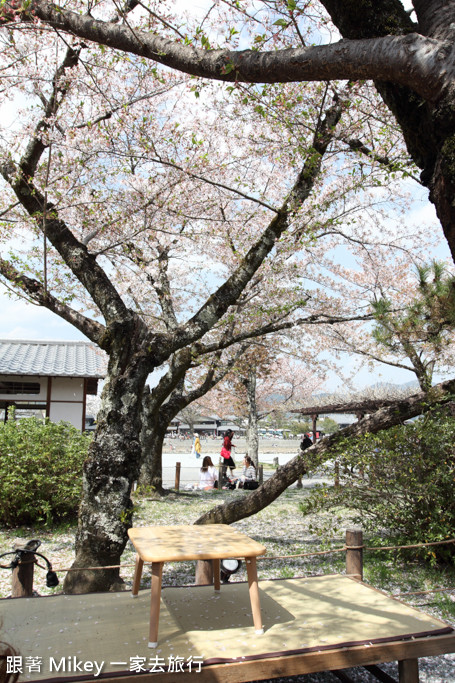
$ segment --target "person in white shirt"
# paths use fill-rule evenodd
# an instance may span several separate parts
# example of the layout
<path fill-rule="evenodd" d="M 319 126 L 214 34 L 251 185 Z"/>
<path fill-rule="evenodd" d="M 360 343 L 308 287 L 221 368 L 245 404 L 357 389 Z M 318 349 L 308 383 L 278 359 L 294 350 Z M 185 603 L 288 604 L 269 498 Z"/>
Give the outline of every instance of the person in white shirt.
<path fill-rule="evenodd" d="M 256 470 L 253 462 L 250 456 L 245 455 L 243 462 L 243 468 L 241 477 L 239 479 L 239 488 L 250 489 L 256 489 L 259 485 L 256 479 Z"/>
<path fill-rule="evenodd" d="M 202 466 L 200 469 L 200 479 L 198 487 L 200 489 L 208 490 L 210 489 L 217 488 L 217 484 L 218 474 L 216 469 L 210 457 L 206 455 L 203 460 Z"/>

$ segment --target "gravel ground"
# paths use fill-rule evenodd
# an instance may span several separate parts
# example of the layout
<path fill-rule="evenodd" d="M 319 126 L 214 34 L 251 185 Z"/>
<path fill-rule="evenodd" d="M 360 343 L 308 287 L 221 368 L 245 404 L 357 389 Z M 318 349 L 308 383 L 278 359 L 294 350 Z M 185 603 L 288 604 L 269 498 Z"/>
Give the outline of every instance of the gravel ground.
<path fill-rule="evenodd" d="M 234 526 L 267 545 L 269 555 L 287 555 L 321 550 L 321 541 L 310 532 L 311 518 L 304 518 L 299 512 L 298 504 L 316 480 L 304 478 L 304 489 L 291 488 L 270 506 L 253 517 L 237 522 Z M 184 492 L 172 494 L 161 500 L 138 499 L 134 525 L 193 523 L 204 511 L 233 497 L 246 495 L 243 491 Z M 50 531 L 30 528 L 0 530 L 0 553 L 10 551 L 15 543 L 22 544 L 30 538 L 39 538 L 42 543 L 40 550 L 52 563 L 56 570 L 70 567 L 74 557 L 73 551 L 75 527 L 68 527 Z M 258 563 L 259 579 L 334 573 L 343 571 L 344 558 L 342 553 L 310 558 L 295 558 L 284 560 L 264 560 Z M 455 572 L 441 572 L 437 586 L 428 585 L 426 578 L 417 565 L 410 565 L 397 572 L 395 565 L 379 585 L 366 574 L 366 580 L 391 594 L 421 589 L 415 581 L 426 580 L 424 588 L 454 586 Z M 455 654 L 420 659 L 420 679 L 422 683 L 453 683 L 455 679 Z M 165 564 L 162 585 L 176 585 L 194 582 L 194 563 Z M 405 600 L 446 621 L 455 627 L 455 609 L 450 612 L 444 611 L 440 601 L 430 596 L 409 596 Z M 329 672 L 274 680 L 279 683 L 329 683 L 340 680 Z M 134 567 L 134 551 L 128 545 L 122 557 L 122 576 L 127 590 L 131 587 Z M 45 571 L 36 568 L 34 586 L 40 595 L 58 593 L 61 588 L 49 589 L 45 587 Z M 0 598 L 8 598 L 11 588 L 11 570 L 0 570 Z M 362 668 L 347 672 L 354 681 L 367 683 L 377 680 Z M 337 538 L 333 539 L 333 547 L 341 547 L 345 541 L 341 530 Z M 382 666 L 391 675 L 397 678 L 397 667 L 393 664 Z M 246 580 L 246 573 L 243 567 L 231 580 Z M 185 454 L 173 453 L 177 458 L 194 467 L 194 460 L 190 464 Z M 148 572 L 144 572 L 142 587 L 149 585 L 150 579 Z M 343 527 L 349 526 L 349 518 L 344 518 Z M 290 452 L 282 456 L 288 459 L 296 452 Z M 272 462 L 273 451 L 268 454 Z M 384 565 L 392 563 L 385 560 Z"/>

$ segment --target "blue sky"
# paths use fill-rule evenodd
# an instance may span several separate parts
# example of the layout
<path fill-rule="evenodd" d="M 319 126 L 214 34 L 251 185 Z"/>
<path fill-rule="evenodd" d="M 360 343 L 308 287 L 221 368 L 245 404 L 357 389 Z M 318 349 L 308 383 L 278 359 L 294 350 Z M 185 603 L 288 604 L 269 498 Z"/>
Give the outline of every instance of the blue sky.
<path fill-rule="evenodd" d="M 70 340 L 86 340 L 86 337 L 75 328 L 52 313 L 43 308 L 25 303 L 23 300 L 15 300 L 7 296 L 3 287 L 0 296 L 0 337 L 13 339 Z"/>

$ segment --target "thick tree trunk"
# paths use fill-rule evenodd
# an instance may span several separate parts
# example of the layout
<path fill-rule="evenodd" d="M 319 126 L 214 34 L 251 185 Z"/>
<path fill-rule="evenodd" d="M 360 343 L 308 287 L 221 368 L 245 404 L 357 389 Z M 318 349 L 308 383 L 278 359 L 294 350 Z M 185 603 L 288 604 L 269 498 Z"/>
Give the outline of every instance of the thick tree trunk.
<path fill-rule="evenodd" d="M 440 149 L 431 180 L 429 184 L 430 190 L 430 199 L 434 204 L 446 238 L 451 251 L 452 258 L 455 263 L 455 96 L 453 92 L 450 102 L 448 98 L 440 105 L 435 113 L 436 124 L 446 133 L 441 141 Z"/>
<path fill-rule="evenodd" d="M 130 497 L 132 485 L 139 475 L 140 451 L 139 436 L 142 393 L 148 372 L 145 362 L 135 362 L 132 352 L 128 358 L 124 348 L 120 358 L 115 358 L 116 354 L 112 353 L 109 365 L 109 378 L 103 391 L 101 411 L 98 415 L 98 425 L 84 466 L 82 499 L 79 512 L 78 529 L 76 537 L 76 558 L 71 570 L 66 576 L 63 587 L 65 593 L 79 593 L 103 591 L 119 588 L 121 582 L 119 569 L 91 570 L 86 568 L 118 565 L 127 541 L 127 530 L 131 526 L 132 504 Z"/>
<path fill-rule="evenodd" d="M 378 91 L 396 118 L 402 130 L 410 154 L 417 165 L 422 171 L 421 180 L 430 190 L 430 200 L 434 205 L 455 263 L 455 90 L 452 77 L 451 84 L 444 89 L 444 96 L 425 99 L 410 86 L 400 85 L 385 78 L 379 79 L 373 76 Z M 388 0 L 387 4 L 368 0 L 363 3 L 361 13 L 357 3 L 340 0 L 321 0 L 344 38 L 358 40 L 384 37 L 392 33 L 405 35 L 414 31 L 415 27 L 398 0 Z M 437 0 L 415 0 L 413 4 L 418 16 L 420 30 L 426 36 L 441 41 L 441 50 L 453 46 L 455 30 L 455 6 L 453 2 L 441 2 Z M 439 76 L 434 79 L 434 83 L 443 81 L 449 54 L 441 54 Z"/>
<path fill-rule="evenodd" d="M 155 423 L 150 424 L 144 419 L 141 436 L 142 452 L 142 463 L 139 480 L 139 485 L 150 487 L 158 494 L 163 495 L 164 493 L 162 474 L 162 455 L 164 439 L 166 434 L 166 427 Z"/>
<path fill-rule="evenodd" d="M 246 435 L 247 437 L 247 450 L 246 454 L 252 459 L 256 468 L 258 467 L 258 450 L 259 446 L 258 441 L 258 416 L 256 398 L 256 371 L 253 367 L 249 372 L 244 384 L 246 389 L 248 412 L 248 422 Z"/>

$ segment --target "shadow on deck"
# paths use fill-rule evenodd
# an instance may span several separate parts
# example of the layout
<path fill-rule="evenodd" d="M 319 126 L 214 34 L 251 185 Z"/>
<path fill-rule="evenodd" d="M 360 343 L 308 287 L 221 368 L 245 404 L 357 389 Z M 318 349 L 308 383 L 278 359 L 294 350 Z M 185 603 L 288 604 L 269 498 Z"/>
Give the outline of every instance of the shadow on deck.
<path fill-rule="evenodd" d="M 177 673 L 181 683 L 193 677 L 200 683 L 219 681 L 232 683 L 346 668 L 396 660 L 400 661 L 400 681 L 407 683 L 418 681 L 416 658 L 455 651 L 455 634 L 450 626 L 346 576 L 326 576 L 307 578 L 263 581 L 259 583 L 262 614 L 265 631 L 264 635 L 254 635 L 247 583 L 224 584 L 218 594 L 209 586 L 167 587 L 162 592 L 158 649 L 147 648 L 150 604 L 150 591 L 141 591 L 135 601 L 127 592 L 36 598 L 7 599 L 1 601 L 4 636 L 20 653 L 23 672 L 20 681 L 62 681 L 85 680 L 146 681 L 157 683 L 174 681 Z"/>

